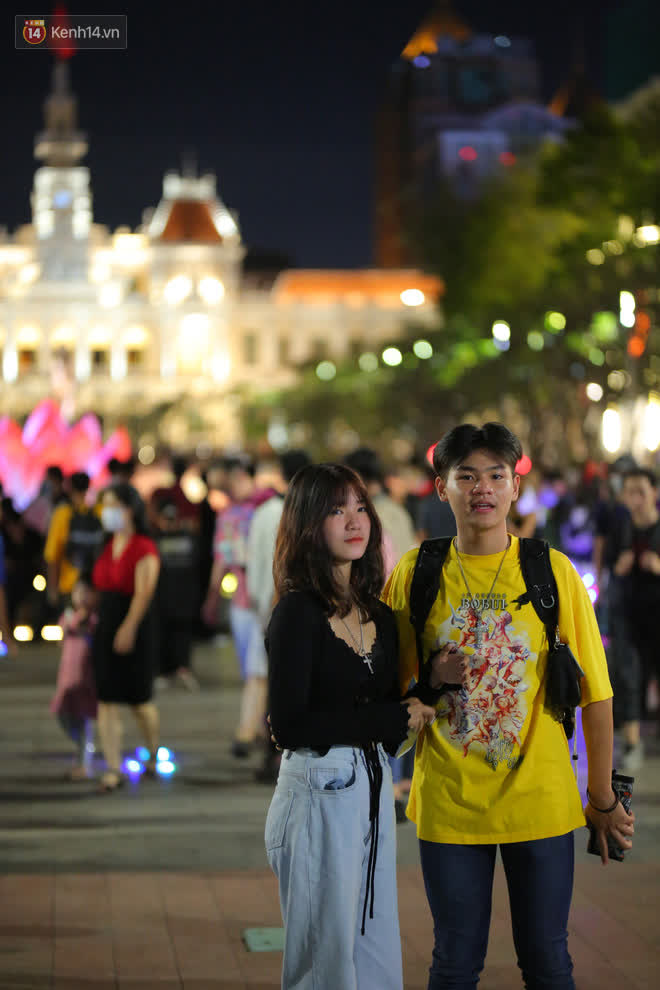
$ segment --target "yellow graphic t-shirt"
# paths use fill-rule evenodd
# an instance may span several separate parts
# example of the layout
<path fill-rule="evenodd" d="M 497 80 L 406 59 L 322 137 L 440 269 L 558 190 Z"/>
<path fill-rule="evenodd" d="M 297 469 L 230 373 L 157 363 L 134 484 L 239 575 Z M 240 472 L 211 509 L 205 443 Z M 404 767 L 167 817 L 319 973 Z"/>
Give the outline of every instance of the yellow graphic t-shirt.
<path fill-rule="evenodd" d="M 465 685 L 441 695 L 436 722 L 418 736 L 413 782 L 407 814 L 416 824 L 419 838 L 429 841 L 464 844 L 532 840 L 564 834 L 585 823 L 564 729 L 544 711 L 544 677 L 548 648 L 546 632 L 531 603 L 519 607 L 513 602 L 526 591 L 519 559 L 519 540 L 513 536 L 494 588 L 490 591 L 503 554 L 460 557 L 470 594 L 458 565 L 454 543 L 444 564 L 439 593 L 425 626 L 424 656 L 453 641 L 470 657 Z M 568 643 L 586 676 L 581 680 L 582 706 L 612 697 L 604 651 L 593 608 L 581 579 L 567 556 L 551 549 L 551 562 L 559 593 L 559 631 L 562 642 Z M 409 619 L 410 589 L 417 553 L 416 548 L 403 556 L 386 585 L 383 596 L 396 615 L 400 639 L 400 683 L 403 692 L 418 672 L 414 630 Z"/>

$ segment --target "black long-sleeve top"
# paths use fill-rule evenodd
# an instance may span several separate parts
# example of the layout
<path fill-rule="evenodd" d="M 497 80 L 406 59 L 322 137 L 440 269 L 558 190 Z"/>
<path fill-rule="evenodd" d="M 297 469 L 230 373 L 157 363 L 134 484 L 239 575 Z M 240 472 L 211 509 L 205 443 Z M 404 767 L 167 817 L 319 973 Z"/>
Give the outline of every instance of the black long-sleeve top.
<path fill-rule="evenodd" d="M 281 748 L 292 749 L 310 747 L 323 754 L 333 745 L 367 745 L 378 741 L 392 754 L 407 734 L 408 710 L 401 703 L 398 682 L 398 635 L 394 617 L 388 606 L 374 598 L 370 611 L 376 625 L 377 634 L 371 656 L 373 673 L 357 652 L 335 634 L 320 600 L 310 592 L 297 591 L 286 594 L 275 607 L 267 632 L 266 642 L 269 659 L 270 716 L 273 732 Z"/>

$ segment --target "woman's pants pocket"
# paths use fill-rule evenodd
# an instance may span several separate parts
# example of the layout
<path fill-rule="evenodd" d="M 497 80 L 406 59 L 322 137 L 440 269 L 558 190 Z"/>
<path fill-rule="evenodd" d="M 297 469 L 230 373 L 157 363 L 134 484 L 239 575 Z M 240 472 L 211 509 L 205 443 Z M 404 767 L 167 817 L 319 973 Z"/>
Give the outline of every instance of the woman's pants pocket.
<path fill-rule="evenodd" d="M 272 799 L 267 816 L 265 828 L 265 846 L 268 854 L 277 849 L 281 848 L 284 843 L 287 825 L 295 798 L 295 793 L 291 790 L 284 790 L 276 789 Z"/>

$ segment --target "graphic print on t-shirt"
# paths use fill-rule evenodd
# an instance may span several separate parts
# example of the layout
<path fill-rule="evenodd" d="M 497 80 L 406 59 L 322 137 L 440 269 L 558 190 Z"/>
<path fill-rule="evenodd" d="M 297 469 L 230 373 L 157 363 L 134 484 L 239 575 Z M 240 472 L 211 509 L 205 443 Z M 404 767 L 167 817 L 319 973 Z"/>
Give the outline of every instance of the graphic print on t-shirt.
<path fill-rule="evenodd" d="M 435 649 L 450 641 L 456 642 L 469 658 L 465 684 L 458 690 L 452 690 L 443 695 L 438 708 L 440 717 L 436 723 L 452 744 L 466 756 L 471 749 L 483 752 L 486 763 L 495 771 L 502 762 L 510 769 L 514 769 L 522 763 L 521 734 L 528 712 L 525 696 L 531 684 L 526 677 L 529 662 L 535 663 L 538 656 L 532 652 L 527 629 L 524 624 L 517 625 L 508 607 L 506 594 L 494 592 L 489 596 L 463 597 L 457 608 L 450 604 L 450 616 L 437 630 Z"/>

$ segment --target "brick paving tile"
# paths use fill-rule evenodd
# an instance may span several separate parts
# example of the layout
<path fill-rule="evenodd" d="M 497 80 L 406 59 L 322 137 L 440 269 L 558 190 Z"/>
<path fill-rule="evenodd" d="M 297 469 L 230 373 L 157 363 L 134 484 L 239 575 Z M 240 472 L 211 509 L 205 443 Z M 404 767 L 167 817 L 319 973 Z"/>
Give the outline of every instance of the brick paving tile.
<path fill-rule="evenodd" d="M 212 981 L 221 979 L 237 982 L 242 979 L 234 948 L 225 932 L 221 930 L 218 938 L 203 935 L 191 936 L 176 936 L 172 939 L 179 972 L 184 984 L 198 982 L 202 980 Z"/>
<path fill-rule="evenodd" d="M 117 983 L 114 977 L 110 978 L 93 978 L 67 975 L 60 977 L 56 976 L 53 986 L 53 990 L 117 990 Z"/>
<path fill-rule="evenodd" d="M 108 980 L 114 979 L 115 968 L 112 938 L 108 937 L 62 937 L 58 934 L 55 941 L 53 969 L 56 979 L 63 980 L 67 977 L 75 977 L 86 972 L 91 980 L 92 977 Z"/>

